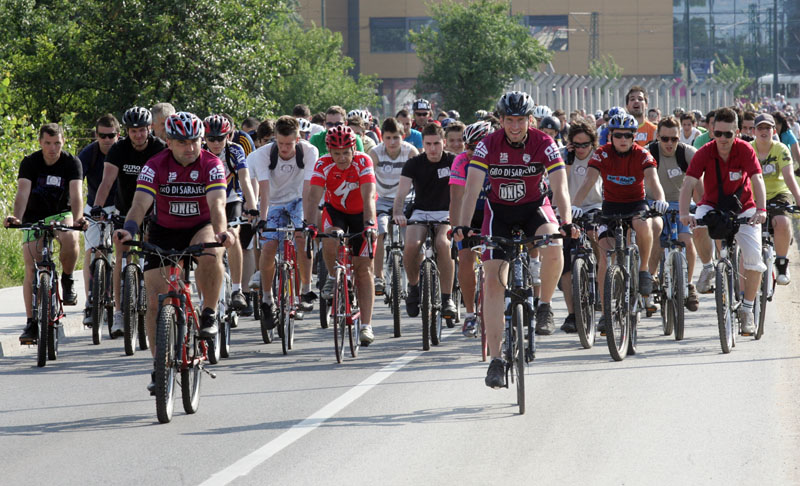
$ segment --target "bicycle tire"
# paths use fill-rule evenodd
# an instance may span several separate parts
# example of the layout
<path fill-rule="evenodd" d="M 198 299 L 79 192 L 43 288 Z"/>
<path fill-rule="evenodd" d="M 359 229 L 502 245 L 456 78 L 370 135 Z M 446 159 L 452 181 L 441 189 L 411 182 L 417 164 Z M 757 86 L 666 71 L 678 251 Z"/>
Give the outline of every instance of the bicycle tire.
<path fill-rule="evenodd" d="M 138 323 L 138 333 L 139 349 L 142 351 L 149 349 L 149 342 L 146 330 L 146 318 L 147 298 L 146 285 L 143 276 L 140 272 L 139 268 L 136 268 L 137 281 L 139 282 L 137 294 L 137 299 L 136 304 Z"/>
<path fill-rule="evenodd" d="M 138 288 L 138 275 L 135 267 L 129 265 L 125 268 L 122 286 L 122 293 L 123 337 L 125 354 L 129 356 L 134 355 L 135 351 L 136 339 L 138 327 L 138 313 L 136 304 Z"/>
<path fill-rule="evenodd" d="M 390 309 L 393 317 L 393 323 L 394 337 L 398 338 L 402 336 L 401 323 L 401 315 L 400 304 L 402 292 L 401 284 L 402 272 L 402 255 L 398 252 L 393 252 L 390 265 L 391 281 Z"/>
<path fill-rule="evenodd" d="M 764 332 L 766 312 L 767 303 L 769 298 L 770 284 L 774 267 L 771 263 L 770 252 L 767 248 L 762 248 L 762 260 L 765 264 L 767 268 L 763 274 L 762 273 L 759 295 L 754 309 L 757 328 L 755 335 L 755 340 L 760 340 Z"/>
<path fill-rule="evenodd" d="M 344 276 L 341 269 L 337 269 L 335 277 L 336 283 L 334 287 L 334 291 L 331 304 L 332 308 L 332 318 L 335 352 L 337 363 L 341 363 L 343 359 L 344 342 L 344 338 L 346 331 L 346 296 L 344 292 Z"/>
<path fill-rule="evenodd" d="M 420 287 L 422 326 L 422 349 L 426 351 L 430 350 L 431 340 L 432 310 L 432 300 L 431 277 L 430 273 L 431 271 L 429 262 L 424 261 L 421 267 L 419 287 Z"/>
<path fill-rule="evenodd" d="M 188 414 L 194 414 L 198 410 L 200 397 L 200 388 L 202 375 L 202 371 L 199 364 L 201 355 L 200 346 L 200 339 L 194 331 L 196 327 L 193 315 L 189 314 L 187 317 L 187 322 L 186 326 L 179 326 L 179 332 L 178 336 L 181 343 L 185 343 L 186 348 L 188 365 L 180 369 L 182 400 L 184 411 Z"/>
<path fill-rule="evenodd" d="M 37 305 L 38 309 L 37 314 L 38 321 L 37 324 L 38 329 L 37 346 L 37 367 L 43 367 L 46 365 L 47 357 L 47 343 L 49 322 L 51 318 L 51 293 L 50 276 L 46 274 L 40 274 L 37 289 Z"/>
<path fill-rule="evenodd" d="M 92 264 L 92 282 L 91 287 L 92 299 L 91 316 L 92 344 L 99 345 L 102 341 L 102 327 L 105 308 L 103 296 L 105 295 L 106 287 L 105 277 L 106 273 L 105 268 L 105 261 L 101 258 L 96 258 Z"/>
<path fill-rule="evenodd" d="M 50 314 L 47 329 L 47 346 L 48 360 L 57 360 L 58 355 L 59 337 L 59 315 L 63 317 L 63 312 L 55 310 L 61 308 L 57 291 L 55 292 L 51 291 L 50 306 Z"/>
<path fill-rule="evenodd" d="M 229 309 L 221 320 L 219 332 L 220 336 L 220 357 L 226 359 L 230 357 L 230 343 L 231 329 L 234 327 L 231 322 L 235 319 L 238 320 L 238 314 L 234 311 Z"/>
<path fill-rule="evenodd" d="M 604 293 L 604 311 L 607 343 L 612 358 L 616 361 L 621 361 L 627 356 L 629 333 L 629 323 L 627 317 L 628 311 L 625 307 L 625 298 L 624 293 L 626 292 L 624 275 L 621 265 L 613 264 L 607 269 Z"/>
<path fill-rule="evenodd" d="M 736 327 L 732 310 L 730 279 L 730 268 L 728 262 L 722 261 L 717 264 L 715 272 L 715 295 L 718 325 L 719 334 L 721 347 L 724 354 L 730 353 L 734 345 L 734 328 Z"/>
<path fill-rule="evenodd" d="M 360 330 L 361 326 L 360 313 L 358 317 L 353 319 L 352 323 L 347 326 L 348 335 L 351 357 L 356 358 L 361 345 L 360 336 Z M 358 304 L 355 296 L 354 289 L 350 288 L 348 290 L 349 295 L 348 296 L 351 300 L 351 315 L 358 313 Z"/>
<path fill-rule="evenodd" d="M 671 288 L 671 274 L 667 270 L 666 256 L 662 255 L 659 266 L 660 277 L 659 280 L 659 291 L 661 298 L 661 302 L 660 311 L 662 323 L 662 332 L 664 336 L 672 335 L 674 328 L 674 323 L 673 319 L 674 313 L 672 309 L 673 302 L 667 298 L 667 290 L 665 289 Z"/>
<path fill-rule="evenodd" d="M 516 373 L 516 381 L 517 401 L 520 415 L 525 414 L 526 403 L 525 398 L 525 358 L 524 354 L 525 348 L 524 341 L 523 326 L 524 310 L 522 304 L 517 303 L 512 309 L 512 323 L 514 336 L 512 334 L 512 356 L 513 362 L 512 371 L 513 369 L 512 378 Z"/>
<path fill-rule="evenodd" d="M 484 291 L 483 286 L 484 282 L 484 271 L 482 266 L 479 266 L 476 277 L 476 286 L 475 309 L 476 325 L 479 329 L 481 342 L 481 358 L 484 363 L 486 361 L 488 353 L 488 343 L 483 316 L 483 305 Z"/>
<path fill-rule="evenodd" d="M 572 274 L 573 309 L 574 309 L 577 331 L 581 344 L 584 349 L 589 349 L 594 345 L 596 333 L 596 323 L 594 317 L 594 306 L 591 301 L 587 263 L 584 258 L 576 258 L 573 263 Z"/>
<path fill-rule="evenodd" d="M 443 319 L 442 314 L 441 285 L 438 272 L 432 268 L 431 271 L 431 285 L 433 304 L 431 309 L 432 313 L 431 318 L 431 344 L 438 346 L 441 342 L 442 327 Z"/>
<path fill-rule="evenodd" d="M 171 305 L 165 305 L 160 309 L 157 321 L 156 348 L 154 364 L 155 372 L 155 389 L 157 417 L 160 423 L 169 423 L 172 419 L 174 408 L 174 396 L 176 380 L 176 348 L 180 347 L 178 343 L 178 333 L 175 308 Z"/>
<path fill-rule="evenodd" d="M 453 328 L 457 322 L 460 322 L 461 296 L 460 288 L 458 284 L 458 261 L 456 260 L 454 265 L 453 282 L 451 294 L 451 297 L 456 307 L 456 313 L 454 318 L 449 318 L 445 320 L 446 326 L 449 328 Z"/>
<path fill-rule="evenodd" d="M 271 344 L 274 340 L 274 326 L 272 329 L 268 328 L 266 319 L 267 319 L 266 314 L 262 312 L 260 315 L 260 327 L 261 331 L 262 339 L 265 344 Z M 263 301 L 263 291 L 260 287 L 258 291 L 259 307 Z M 275 294 L 274 282 L 273 284 L 273 297 Z M 277 277 L 277 272 L 275 274 Z"/>
<path fill-rule="evenodd" d="M 279 282 L 279 292 L 276 294 L 278 302 L 278 334 L 281 339 L 282 354 L 287 355 L 290 348 L 288 340 L 288 321 L 290 318 L 290 300 L 292 297 L 290 273 L 286 265 L 282 265 L 275 270 L 280 273 Z"/>
<path fill-rule="evenodd" d="M 632 312 L 630 307 L 627 312 L 628 332 L 629 336 L 628 340 L 627 355 L 633 355 L 637 354 L 638 333 L 638 324 L 640 323 L 642 310 L 644 306 L 644 298 L 640 296 L 639 289 L 639 275 L 638 271 L 640 264 L 640 256 L 638 247 L 634 246 L 631 251 L 631 259 L 630 268 L 633 269 L 629 284 L 629 302 L 639 304 L 633 306 L 636 310 Z"/>
<path fill-rule="evenodd" d="M 332 318 L 332 309 L 330 305 L 330 299 L 323 298 L 321 291 L 328 276 L 327 266 L 325 265 L 321 250 L 321 248 L 317 253 L 317 272 L 318 282 L 317 287 L 320 292 L 319 305 L 319 311 L 320 327 L 326 329 L 330 326 Z"/>
<path fill-rule="evenodd" d="M 672 289 L 672 304 L 674 339 L 679 342 L 684 339 L 685 325 L 685 303 L 686 276 L 684 272 L 683 253 L 677 252 L 673 252 L 671 268 L 672 275 L 671 279 Z"/>
<path fill-rule="evenodd" d="M 207 349 L 207 357 L 210 364 L 218 364 L 221 358 L 221 335 L 219 331 L 224 323 L 220 322 L 223 320 L 218 314 L 216 318 L 217 320 L 218 331 L 213 338 L 205 338 Z"/>
<path fill-rule="evenodd" d="M 258 291 L 250 291 L 250 298 L 253 305 L 253 320 L 260 321 L 261 312 L 260 305 L 261 300 L 260 299 Z"/>

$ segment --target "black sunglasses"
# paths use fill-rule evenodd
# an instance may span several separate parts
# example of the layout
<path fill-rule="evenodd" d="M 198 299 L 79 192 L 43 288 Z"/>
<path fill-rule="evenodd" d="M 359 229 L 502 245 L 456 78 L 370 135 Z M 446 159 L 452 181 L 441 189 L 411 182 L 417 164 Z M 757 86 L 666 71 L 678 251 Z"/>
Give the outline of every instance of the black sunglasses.
<path fill-rule="evenodd" d="M 678 142 L 680 138 L 676 137 L 672 137 L 662 136 L 660 137 L 659 137 L 661 142 L 667 143 L 670 142 Z"/>
<path fill-rule="evenodd" d="M 632 139 L 634 135 L 630 132 L 617 132 L 613 134 L 613 138 L 622 139 Z"/>
<path fill-rule="evenodd" d="M 228 136 L 222 135 L 224 136 L 207 136 L 206 139 L 209 142 L 222 142 L 226 140 Z"/>
<path fill-rule="evenodd" d="M 98 132 L 97 135 L 99 138 L 104 139 L 112 139 L 116 138 L 118 134 L 116 132 L 112 133 L 102 133 Z"/>
<path fill-rule="evenodd" d="M 572 142 L 572 146 L 575 148 L 586 148 L 591 146 L 592 144 L 592 142 L 588 142 L 580 143 Z"/>
<path fill-rule="evenodd" d="M 429 112 L 414 112 L 414 116 L 429 116 Z"/>
<path fill-rule="evenodd" d="M 340 121 L 338 122 L 326 122 L 326 127 L 332 128 L 330 127 L 340 126 L 344 125 L 344 122 Z"/>
<path fill-rule="evenodd" d="M 726 132 L 720 131 L 713 131 L 715 138 L 719 138 L 724 137 L 728 139 L 729 139 L 733 138 L 735 134 L 734 133 L 733 131 L 724 131 Z"/>

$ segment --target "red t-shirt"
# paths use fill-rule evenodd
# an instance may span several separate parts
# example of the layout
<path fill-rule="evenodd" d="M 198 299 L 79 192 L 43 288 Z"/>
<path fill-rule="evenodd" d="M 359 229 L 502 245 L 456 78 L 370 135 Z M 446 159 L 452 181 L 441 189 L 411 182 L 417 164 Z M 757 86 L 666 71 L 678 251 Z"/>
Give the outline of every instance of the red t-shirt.
<path fill-rule="evenodd" d="M 343 171 L 337 168 L 332 156 L 328 154 L 320 158 L 316 163 L 310 184 L 325 187 L 325 202 L 332 205 L 336 210 L 348 214 L 358 214 L 363 212 L 363 203 L 360 186 L 367 183 L 376 183 L 372 161 L 369 156 L 361 152 L 355 152 L 353 160 L 349 167 Z"/>
<path fill-rule="evenodd" d="M 743 211 L 755 207 L 750 180 L 753 175 L 762 173 L 760 164 L 755 152 L 750 144 L 738 138 L 735 138 L 727 163 L 721 159 L 718 152 L 716 141 L 712 141 L 706 144 L 696 152 L 687 170 L 686 175 L 699 179 L 703 176 L 704 193 L 701 205 L 717 206 L 719 193 L 718 188 L 715 161 L 719 161 L 724 195 L 734 194 L 739 188 L 743 187 L 740 199 Z"/>
<path fill-rule="evenodd" d="M 611 142 L 597 149 L 588 163 L 589 167 L 597 169 L 601 175 L 603 191 L 603 200 L 618 203 L 628 203 L 645 201 L 644 173 L 645 169 L 657 167 L 656 161 L 649 152 L 634 144 L 629 152 L 623 156 L 618 155 Z"/>

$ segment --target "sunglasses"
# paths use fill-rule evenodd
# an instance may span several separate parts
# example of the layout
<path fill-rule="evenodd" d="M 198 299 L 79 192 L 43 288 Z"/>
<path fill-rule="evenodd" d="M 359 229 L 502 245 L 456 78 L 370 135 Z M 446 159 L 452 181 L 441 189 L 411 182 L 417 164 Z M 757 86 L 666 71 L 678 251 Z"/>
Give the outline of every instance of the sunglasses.
<path fill-rule="evenodd" d="M 102 139 L 113 139 L 117 137 L 118 135 L 116 132 L 112 133 L 103 133 L 97 132 L 97 136 Z"/>
<path fill-rule="evenodd" d="M 580 149 L 590 147 L 592 143 L 590 142 L 580 143 L 572 142 L 572 144 L 574 148 L 578 148 Z"/>
<path fill-rule="evenodd" d="M 332 127 L 345 125 L 344 124 L 344 122 L 340 121 L 338 122 L 326 122 L 325 126 L 330 128 Z"/>
<path fill-rule="evenodd" d="M 661 142 L 666 143 L 672 142 L 674 143 L 679 141 L 679 137 L 673 137 L 661 136 L 659 138 Z"/>
<path fill-rule="evenodd" d="M 734 133 L 733 131 L 724 131 L 726 132 L 720 131 L 713 131 L 715 138 L 719 138 L 724 137 L 728 139 L 729 139 L 733 138 L 735 134 Z"/>
<path fill-rule="evenodd" d="M 415 112 L 414 115 L 415 117 L 420 116 L 418 117 L 425 116 L 429 116 L 429 112 Z"/>
<path fill-rule="evenodd" d="M 632 139 L 634 135 L 630 132 L 617 132 L 613 134 L 613 138 L 620 139 Z"/>
<path fill-rule="evenodd" d="M 227 138 L 227 136 L 210 136 L 206 137 L 207 142 L 215 142 L 217 143 L 225 141 Z"/>

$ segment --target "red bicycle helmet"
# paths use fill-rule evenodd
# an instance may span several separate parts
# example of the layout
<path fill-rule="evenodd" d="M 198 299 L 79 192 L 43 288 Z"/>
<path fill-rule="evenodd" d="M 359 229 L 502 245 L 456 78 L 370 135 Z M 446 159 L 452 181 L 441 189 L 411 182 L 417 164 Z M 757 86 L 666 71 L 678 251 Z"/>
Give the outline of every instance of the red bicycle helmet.
<path fill-rule="evenodd" d="M 233 129 L 228 119 L 221 115 L 215 114 L 209 116 L 204 120 L 205 136 L 223 136 L 228 134 Z"/>
<path fill-rule="evenodd" d="M 328 150 L 349 148 L 356 146 L 356 134 L 349 126 L 339 125 L 341 126 L 336 126 L 328 130 L 326 137 L 326 143 Z"/>

